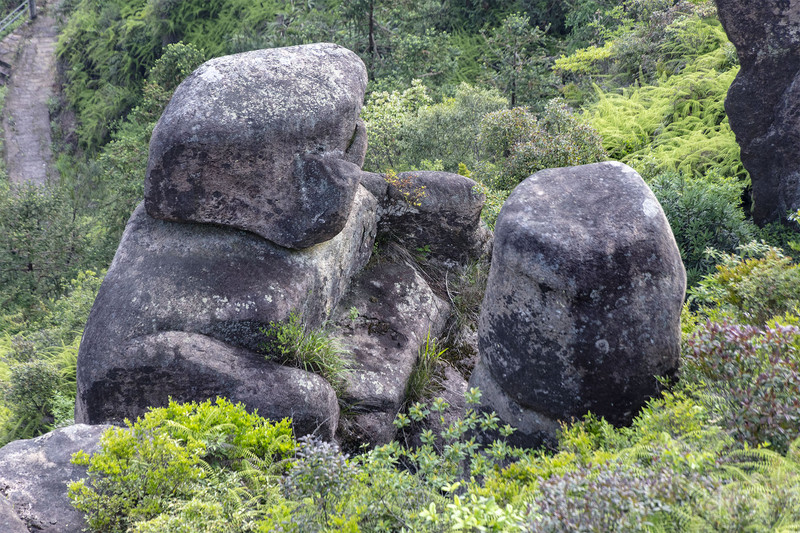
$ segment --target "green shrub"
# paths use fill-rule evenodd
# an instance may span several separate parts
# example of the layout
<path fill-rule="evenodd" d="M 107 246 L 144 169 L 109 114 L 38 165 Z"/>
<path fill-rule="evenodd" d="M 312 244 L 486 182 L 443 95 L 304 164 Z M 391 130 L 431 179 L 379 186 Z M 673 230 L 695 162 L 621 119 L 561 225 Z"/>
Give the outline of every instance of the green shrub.
<path fill-rule="evenodd" d="M 527 531 L 534 532 L 638 532 L 650 531 L 653 523 L 677 501 L 686 498 L 676 474 L 665 469 L 642 472 L 618 463 L 611 462 L 598 466 L 580 466 L 564 474 L 553 476 L 539 484 L 538 493 L 530 511 Z"/>
<path fill-rule="evenodd" d="M 648 180 L 648 184 L 660 203 L 670 224 L 686 268 L 689 288 L 696 285 L 704 275 L 711 274 L 717 261 L 705 252 L 709 247 L 728 253 L 733 252 L 741 245 L 750 241 L 757 233 L 755 226 L 746 220 L 740 205 L 744 184 L 735 178 L 724 178 L 713 173 L 700 177 L 687 176 L 673 172 L 666 172 Z"/>
<path fill-rule="evenodd" d="M 179 404 L 171 401 L 168 407 L 155 409 L 125 428 L 111 428 L 104 433 L 100 442 L 100 451 L 91 456 L 79 451 L 73 457 L 73 463 L 88 466 L 88 477 L 69 484 L 69 499 L 76 508 L 86 513 L 88 525 L 96 531 L 126 531 L 138 522 L 149 521 L 170 510 L 179 515 L 198 505 L 213 504 L 204 494 L 220 492 L 226 483 L 237 482 L 249 497 L 240 499 L 239 504 L 229 507 L 212 507 L 211 512 L 222 512 L 231 529 L 236 530 L 243 524 L 235 522 L 237 509 L 246 506 L 263 506 L 266 502 L 275 503 L 274 498 L 268 498 L 270 481 L 284 469 L 281 461 L 294 448 L 289 420 L 273 423 L 246 412 L 244 406 L 219 399 L 215 402 Z M 243 473 L 220 482 L 217 477 L 222 467 Z M 253 489 L 266 491 L 260 499 L 249 493 Z"/>
<path fill-rule="evenodd" d="M 205 61 L 204 53 L 192 43 L 186 44 L 179 42 L 167 45 L 161 57 L 155 61 L 148 75 L 150 81 L 157 84 L 167 92 L 172 93 L 180 83 Z"/>
<path fill-rule="evenodd" d="M 41 188 L 31 185 L 16 187 L 12 191 L 7 183 L 0 181 L 0 284 L 4 288 L 0 298 L 0 305 L 6 313 L 16 308 L 22 310 L 26 317 L 32 316 L 43 307 L 43 301 L 61 295 L 71 279 L 88 265 L 83 264 L 85 249 L 89 241 L 87 221 L 81 217 L 76 208 L 71 202 L 69 192 L 65 188 L 50 186 Z"/>
<path fill-rule="evenodd" d="M 267 353 L 267 358 L 287 365 L 318 374 L 327 380 L 340 396 L 346 385 L 346 379 L 350 372 L 353 364 L 350 354 L 332 333 L 321 328 L 310 328 L 304 321 L 302 315 L 292 312 L 287 321 L 278 323 L 274 322 L 262 332 L 269 338 L 261 348 Z"/>
<path fill-rule="evenodd" d="M 533 104 L 552 97 L 556 94 L 554 81 L 551 76 L 548 59 L 545 51 L 546 37 L 546 30 L 531 24 L 530 17 L 521 13 L 510 13 L 503 20 L 500 25 L 483 34 L 485 38 L 484 53 L 482 58 L 483 76 L 486 81 L 508 96 L 511 106 Z"/>
<path fill-rule="evenodd" d="M 482 121 L 479 139 L 491 162 L 503 166 L 498 175 L 489 181 L 499 189 L 510 190 L 533 173 L 544 169 L 580 165 L 605 160 L 607 156 L 602 146 L 600 137 L 592 127 L 583 123 L 560 99 L 549 101 L 538 119 L 523 108 L 500 111 L 486 115 Z"/>
<path fill-rule="evenodd" d="M 477 140 L 481 119 L 488 113 L 503 109 L 508 103 L 496 90 L 477 88 L 464 83 L 457 87 L 454 98 L 447 98 L 436 104 L 424 105 L 411 115 L 404 126 L 401 147 L 402 153 L 409 166 L 415 169 L 420 169 L 420 163 L 425 159 L 435 158 L 442 161 L 443 171 L 456 172 L 460 163 L 473 167 L 479 155 L 479 146 Z"/>
<path fill-rule="evenodd" d="M 740 323 L 762 326 L 770 319 L 790 313 L 797 314 L 800 309 L 800 267 L 780 250 L 762 243 L 751 242 L 740 246 L 738 254 L 731 254 L 709 251 L 711 258 L 719 263 L 716 268 L 716 272 L 705 277 L 689 294 L 691 303 L 699 308 L 703 313 L 713 318 L 728 318 Z"/>
<path fill-rule="evenodd" d="M 368 99 L 362 111 L 362 117 L 365 122 L 368 136 L 369 146 L 363 169 L 375 172 L 383 172 L 390 168 L 399 170 L 404 169 L 402 165 L 403 159 L 401 140 L 408 123 L 421 106 L 431 104 L 431 99 L 425 86 L 418 80 L 414 80 L 411 86 L 403 91 L 385 92 L 374 92 Z"/>
<path fill-rule="evenodd" d="M 0 440 L 2 444 L 18 438 L 29 438 L 39 435 L 52 427 L 55 421 L 54 408 L 62 380 L 58 368 L 49 361 L 39 360 L 19 362 L 10 366 L 10 375 L 3 387 L 3 400 L 11 411 L 7 426 L 0 428 Z"/>
<path fill-rule="evenodd" d="M 309 532 L 381 532 L 388 531 L 443 532 L 456 530 L 473 531 L 516 531 L 522 523 L 521 509 L 498 505 L 490 496 L 473 493 L 479 479 L 515 453 L 504 441 L 498 441 L 482 451 L 470 432 L 493 430 L 507 436 L 513 430 L 499 427 L 493 413 L 481 415 L 469 408 L 464 418 L 453 421 L 438 436 L 427 430 L 423 435 L 423 446 L 417 449 L 406 449 L 396 442 L 377 447 L 351 459 L 341 453 L 338 447 L 308 437 L 301 442 L 297 459 L 284 484 L 284 492 L 288 501 L 273 508 L 268 519 L 262 522 L 260 531 Z M 417 403 L 395 420 L 398 427 L 420 422 L 430 416 L 440 416 L 448 406 L 443 400 L 437 399 L 428 405 Z M 473 406 L 479 399 L 479 392 L 473 390 L 468 393 L 468 402 Z M 470 481 L 465 481 L 465 471 L 475 477 Z"/>

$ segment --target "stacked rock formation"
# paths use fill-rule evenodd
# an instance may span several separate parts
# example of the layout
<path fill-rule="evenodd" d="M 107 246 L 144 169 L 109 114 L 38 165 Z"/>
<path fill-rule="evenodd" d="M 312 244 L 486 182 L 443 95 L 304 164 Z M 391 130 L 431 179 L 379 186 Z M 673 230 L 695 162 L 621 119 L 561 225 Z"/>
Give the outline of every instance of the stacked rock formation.
<path fill-rule="evenodd" d="M 729 90 L 725 107 L 733 131 L 741 148 L 741 160 L 751 176 L 753 201 L 752 214 L 755 222 L 762 225 L 769 222 L 785 220 L 789 212 L 800 208 L 800 152 L 796 149 L 800 143 L 800 1 L 757 2 L 745 0 L 716 0 L 719 17 L 728 36 L 737 49 L 741 68 Z"/>
<path fill-rule="evenodd" d="M 354 53 L 333 44 L 318 44 L 231 55 L 206 62 L 179 86 L 153 132 L 143 202 L 132 215 L 89 318 L 79 353 L 76 421 L 118 423 L 172 399 L 187 401 L 223 396 L 241 402 L 268 418 L 292 417 L 296 434 L 316 433 L 332 440 L 339 424 L 339 400 L 330 384 L 319 375 L 266 360 L 265 330 L 297 313 L 309 329 L 326 324 L 346 340 L 356 362 L 341 399 L 349 404 L 348 435 L 361 442 L 384 443 L 394 437 L 393 419 L 405 401 L 405 387 L 426 337 L 439 335 L 450 313 L 449 305 L 435 294 L 413 266 L 375 261 L 367 269 L 381 218 L 400 212 L 405 223 L 393 225 L 403 235 L 411 225 L 433 223 L 437 230 L 428 232 L 429 244 L 412 240 L 446 256 L 464 259 L 485 252 L 487 236 L 478 219 L 483 201 L 468 178 L 444 173 L 418 179 L 434 181 L 423 204 L 399 209 L 403 197 L 379 175 L 361 172 L 367 138 L 359 115 L 366 85 L 366 68 Z M 352 308 L 358 309 L 358 320 L 348 319 Z"/>
<path fill-rule="evenodd" d="M 609 162 L 540 171 L 522 182 L 504 203 L 496 224 L 492 263 L 479 323 L 480 358 L 469 384 L 482 388 L 484 407 L 496 411 L 502 420 L 518 428 L 517 444 L 531 446 L 554 441 L 560 423 L 590 412 L 617 424 L 629 423 L 640 407 L 659 390 L 655 376 L 672 375 L 678 367 L 681 311 L 687 277 L 671 229 L 657 200 L 638 174 L 622 163 Z"/>
<path fill-rule="evenodd" d="M 327 318 L 347 288 L 350 279 L 369 259 L 376 228 L 376 200 L 359 185 L 359 174 L 366 147 L 359 114 L 366 85 L 366 70 L 357 55 L 337 45 L 324 44 L 252 52 L 210 60 L 180 84 L 153 132 L 145 188 L 145 202 L 133 214 L 89 318 L 79 354 L 76 421 L 94 423 L 136 417 L 149 406 L 164 405 L 169 396 L 185 401 L 220 396 L 243 402 L 268 418 L 292 416 L 298 433 L 318 432 L 330 438 L 338 423 L 339 404 L 331 385 L 315 374 L 265 361 L 259 350 L 264 341 L 262 330 L 296 312 L 313 328 Z"/>

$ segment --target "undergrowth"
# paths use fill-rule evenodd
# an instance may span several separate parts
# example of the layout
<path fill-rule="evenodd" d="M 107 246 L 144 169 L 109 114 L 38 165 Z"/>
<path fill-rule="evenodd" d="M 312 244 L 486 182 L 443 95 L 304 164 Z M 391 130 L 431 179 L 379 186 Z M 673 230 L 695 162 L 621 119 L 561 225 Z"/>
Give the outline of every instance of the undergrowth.
<path fill-rule="evenodd" d="M 311 328 L 305 322 L 301 314 L 292 311 L 286 321 L 270 323 L 262 332 L 268 337 L 262 348 L 267 354 L 268 359 L 320 375 L 328 381 L 340 397 L 344 391 L 348 376 L 352 371 L 353 361 L 349 352 L 338 338 L 323 328 Z"/>

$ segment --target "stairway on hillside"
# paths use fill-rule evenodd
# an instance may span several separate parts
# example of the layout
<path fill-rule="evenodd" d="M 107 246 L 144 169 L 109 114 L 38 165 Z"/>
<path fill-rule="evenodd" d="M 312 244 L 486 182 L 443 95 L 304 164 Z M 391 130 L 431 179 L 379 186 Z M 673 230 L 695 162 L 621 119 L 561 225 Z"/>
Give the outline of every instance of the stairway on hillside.
<path fill-rule="evenodd" d="M 11 184 L 31 183 L 42 185 L 57 178 L 52 155 L 49 108 L 48 101 L 55 93 L 54 89 L 56 72 L 55 50 L 57 39 L 56 21 L 50 12 L 55 6 L 55 1 L 49 6 L 42 1 L 37 18 L 21 26 L 0 44 L 0 72 L 4 69 L 10 73 L 6 82 L 8 87 L 3 115 L 4 146 L 6 166 Z"/>
<path fill-rule="evenodd" d="M 6 85 L 11 75 L 21 41 L 23 40 L 23 34 L 29 21 L 18 27 L 4 38 L 0 43 L 0 85 Z"/>

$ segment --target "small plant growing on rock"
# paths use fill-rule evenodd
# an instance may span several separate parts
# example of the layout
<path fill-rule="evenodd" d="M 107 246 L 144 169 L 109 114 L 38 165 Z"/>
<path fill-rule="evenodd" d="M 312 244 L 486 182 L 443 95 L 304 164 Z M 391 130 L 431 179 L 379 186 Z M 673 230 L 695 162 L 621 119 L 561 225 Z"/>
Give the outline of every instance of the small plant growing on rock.
<path fill-rule="evenodd" d="M 402 196 L 405 201 L 410 205 L 414 207 L 420 207 L 425 196 L 425 186 L 417 185 L 413 184 L 414 176 L 410 174 L 401 177 L 396 174 L 394 170 L 389 169 L 384 176 L 385 179 L 390 186 L 395 188 Z"/>
<path fill-rule="evenodd" d="M 339 339 L 323 328 L 310 328 L 304 321 L 301 314 L 292 312 L 286 322 L 271 322 L 269 328 L 261 331 L 268 336 L 268 340 L 262 347 L 270 360 L 318 374 L 330 383 L 339 396 L 344 391 L 347 376 L 351 371 L 353 363 L 350 355 Z"/>
<path fill-rule="evenodd" d="M 432 338 L 429 332 L 426 338 L 425 343 L 420 349 L 416 364 L 410 376 L 406 386 L 406 401 L 409 405 L 419 400 L 430 397 L 434 394 L 441 388 L 440 379 L 437 375 L 439 365 L 442 363 L 442 357 L 448 348 L 440 348 L 436 337 Z"/>

